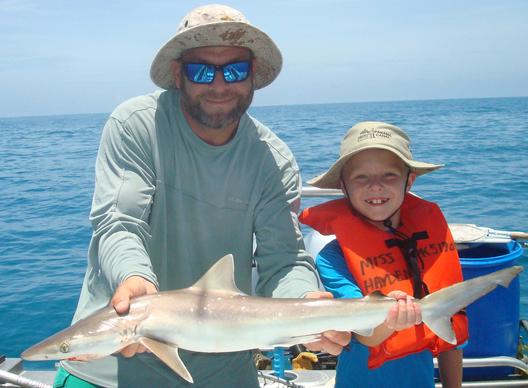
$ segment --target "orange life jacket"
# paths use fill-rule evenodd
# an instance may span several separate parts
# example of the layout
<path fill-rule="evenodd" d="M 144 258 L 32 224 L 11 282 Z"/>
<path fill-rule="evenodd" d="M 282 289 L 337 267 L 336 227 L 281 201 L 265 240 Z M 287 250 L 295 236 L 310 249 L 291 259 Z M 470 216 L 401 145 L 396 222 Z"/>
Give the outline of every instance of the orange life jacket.
<path fill-rule="evenodd" d="M 394 235 L 378 228 L 353 214 L 348 203 L 347 198 L 332 201 L 304 210 L 299 218 L 301 222 L 310 226 L 324 235 L 334 234 L 342 250 L 348 267 L 361 291 L 366 295 L 378 290 L 385 294 L 395 290 L 400 290 L 413 295 L 412 277 L 408 270 L 406 262 L 399 248 L 395 246 L 388 248 L 385 240 L 394 239 Z M 457 250 L 448 226 L 438 206 L 408 193 L 400 209 L 401 226 L 396 229 L 411 237 L 415 232 L 426 231 L 428 238 L 417 241 L 418 250 L 423 261 L 422 278 L 430 293 L 463 280 Z M 422 324 L 394 333 L 378 346 L 368 348 L 370 352 L 368 366 L 372 368 L 378 367 L 386 361 L 429 349 L 434 356 L 465 342 L 468 336 L 466 315 L 462 312 L 453 316 L 452 321 L 457 340 L 457 345 L 450 344 L 440 339 L 426 326 Z"/>

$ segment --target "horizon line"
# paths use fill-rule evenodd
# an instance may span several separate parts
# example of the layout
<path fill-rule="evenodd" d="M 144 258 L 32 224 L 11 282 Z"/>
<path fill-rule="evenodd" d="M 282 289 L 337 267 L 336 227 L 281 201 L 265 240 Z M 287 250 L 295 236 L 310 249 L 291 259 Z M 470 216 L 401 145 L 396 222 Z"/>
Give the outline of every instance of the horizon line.
<path fill-rule="evenodd" d="M 464 97 L 442 98 L 414 99 L 378 100 L 349 101 L 333 102 L 296 103 L 288 104 L 277 104 L 255 105 L 252 104 L 248 109 L 255 108 L 263 108 L 286 107 L 301 106 L 324 105 L 364 104 L 371 103 L 390 103 L 413 102 L 442 101 L 455 100 L 473 100 L 496 99 L 528 98 L 528 94 L 524 96 L 502 96 L 480 97 Z M 60 113 L 38 114 L 31 114 L 15 116 L 0 116 L 0 119 L 34 118 L 44 117 L 67 116 L 96 115 L 108 114 L 112 113 L 111 112 L 99 112 L 77 113 Z"/>

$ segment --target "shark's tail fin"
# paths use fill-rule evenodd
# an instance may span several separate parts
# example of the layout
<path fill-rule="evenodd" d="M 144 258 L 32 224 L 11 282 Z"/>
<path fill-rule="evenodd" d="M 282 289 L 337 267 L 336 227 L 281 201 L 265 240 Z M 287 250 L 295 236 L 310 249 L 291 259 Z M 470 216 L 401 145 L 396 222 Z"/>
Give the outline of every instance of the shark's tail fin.
<path fill-rule="evenodd" d="M 517 274 L 523 270 L 521 266 L 513 266 L 498 271 L 462 282 L 453 285 L 435 292 L 425 297 L 418 302 L 421 306 L 423 322 L 439 337 L 449 343 L 456 344 L 456 338 L 452 328 L 450 318 L 455 314 L 476 300 L 492 291 L 499 285 L 507 287 Z"/>

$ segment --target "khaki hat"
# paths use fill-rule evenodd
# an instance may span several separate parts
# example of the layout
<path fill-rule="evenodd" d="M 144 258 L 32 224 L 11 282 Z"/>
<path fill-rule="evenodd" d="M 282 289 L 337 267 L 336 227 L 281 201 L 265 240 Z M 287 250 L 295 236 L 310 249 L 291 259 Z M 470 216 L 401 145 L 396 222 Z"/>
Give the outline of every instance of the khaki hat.
<path fill-rule="evenodd" d="M 320 188 L 340 188 L 341 174 L 342 169 L 350 158 L 361 151 L 368 149 L 383 149 L 395 153 L 416 175 L 421 175 L 437 169 L 444 165 L 439 165 L 421 162 L 413 160 L 410 148 L 410 140 L 406 133 L 401 129 L 393 125 L 382 122 L 360 122 L 348 130 L 341 143 L 340 148 L 340 152 L 338 160 L 332 165 L 328 171 L 308 181 L 309 184 Z"/>
<path fill-rule="evenodd" d="M 175 87 L 174 80 L 171 70 L 171 61 L 180 57 L 184 51 L 194 48 L 212 46 L 235 46 L 248 48 L 252 51 L 256 63 L 255 80 L 255 89 L 263 88 L 272 82 L 278 75 L 282 66 L 282 57 L 281 52 L 269 36 L 259 29 L 251 25 L 242 13 L 228 6 L 212 4 L 199 7 L 188 13 L 181 21 L 175 36 L 168 41 L 158 52 L 151 66 L 150 73 L 151 78 L 156 85 L 164 89 Z"/>

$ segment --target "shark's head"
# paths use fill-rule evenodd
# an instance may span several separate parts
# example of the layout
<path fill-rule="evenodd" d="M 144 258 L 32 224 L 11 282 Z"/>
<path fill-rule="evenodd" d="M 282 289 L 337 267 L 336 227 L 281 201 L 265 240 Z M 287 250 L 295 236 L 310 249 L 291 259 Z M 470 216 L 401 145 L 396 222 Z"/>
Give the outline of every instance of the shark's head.
<path fill-rule="evenodd" d="M 104 357 L 118 351 L 129 344 L 133 342 L 135 327 L 124 317 L 120 317 L 111 311 L 107 310 L 85 319 L 79 321 L 72 326 L 59 332 L 24 351 L 21 356 L 23 359 L 32 361 L 65 359 L 82 361 Z M 109 319 L 101 319 L 100 313 L 109 315 L 113 314 L 116 316 Z"/>

